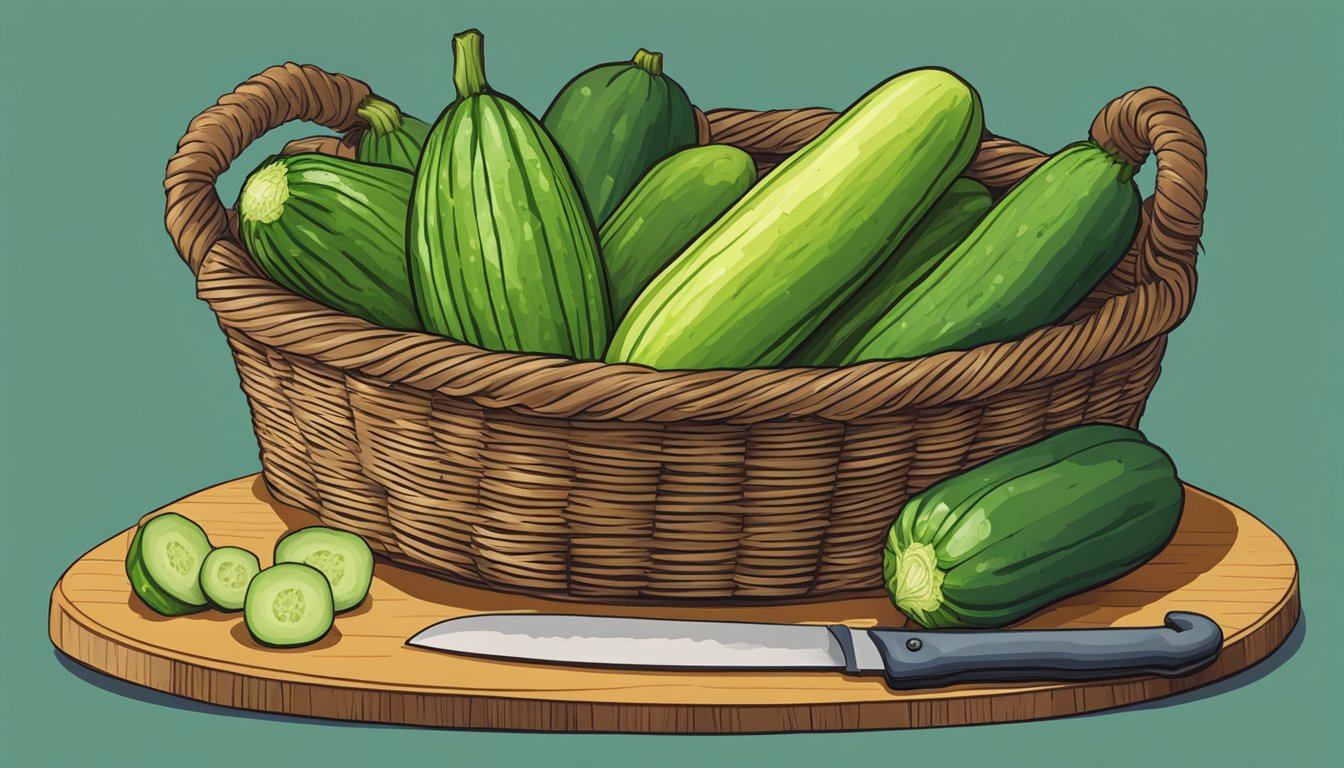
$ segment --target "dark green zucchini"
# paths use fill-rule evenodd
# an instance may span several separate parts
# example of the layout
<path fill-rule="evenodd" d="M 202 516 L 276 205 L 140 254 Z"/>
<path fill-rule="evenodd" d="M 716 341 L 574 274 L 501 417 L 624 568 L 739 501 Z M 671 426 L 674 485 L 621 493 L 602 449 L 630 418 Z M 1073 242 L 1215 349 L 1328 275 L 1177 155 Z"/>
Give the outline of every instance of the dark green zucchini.
<path fill-rule="evenodd" d="M 407 206 L 413 180 L 411 174 L 396 168 L 371 165 L 321 154 L 306 153 L 268 159 L 245 181 L 237 206 L 241 236 L 250 253 L 271 279 L 314 301 L 389 328 L 407 330 L 419 329 L 407 273 L 405 246 Z"/>
<path fill-rule="evenodd" d="M 966 239 L 839 358 L 841 365 L 876 359 L 905 359 L 1020 337 L 1037 328 L 1059 321 L 1092 290 L 1122 257 L 1137 231 L 1141 200 L 1132 178 L 1135 168 L 1089 141 L 1064 148 L 1008 192 Z"/>
<path fill-rule="evenodd" d="M 637 185 L 600 229 L 599 242 L 607 273 L 613 316 L 620 318 L 645 286 L 699 234 L 744 194 L 756 180 L 755 162 L 746 152 L 728 145 L 709 145 L 680 150 L 656 164 Z"/>
<path fill-rule="evenodd" d="M 585 359 L 600 357 L 610 335 L 610 314 L 595 230 L 559 150 L 540 124 L 516 102 L 491 90 L 484 76 L 483 37 L 472 29 L 454 37 L 456 100 L 440 115 L 426 141 L 411 197 L 408 249 L 416 305 L 425 329 L 488 349 L 560 354 Z"/>
<path fill-rule="evenodd" d="M 855 294 L 825 320 L 789 358 L 786 364 L 802 366 L 835 366 L 880 317 L 890 310 L 906 293 L 933 270 L 943 258 L 957 246 L 990 209 L 991 198 L 988 190 L 977 181 L 963 177 L 955 180 L 920 222 Z"/>
<path fill-rule="evenodd" d="M 356 159 L 362 162 L 391 166 L 414 172 L 430 129 L 430 124 L 402 112 L 394 103 L 369 95 L 357 110 L 357 114 L 370 124 L 361 137 L 356 152 Z"/>
<path fill-rule="evenodd" d="M 632 61 L 600 65 L 577 75 L 559 92 L 541 120 L 564 152 L 595 221 L 600 225 L 656 162 L 676 150 L 696 143 L 695 112 L 683 88 L 663 73 L 663 54 L 639 49 Z"/>
<path fill-rule="evenodd" d="M 1070 429 L 951 477 L 918 494 L 905 505 L 890 530 L 884 554 L 884 574 L 887 591 L 898 608 L 925 628 L 998 627 L 1018 621 L 1051 603 L 1119 577 L 1152 558 L 1173 536 L 1182 510 L 1183 491 L 1170 458 L 1135 430 L 1106 425 L 1088 425 Z"/>

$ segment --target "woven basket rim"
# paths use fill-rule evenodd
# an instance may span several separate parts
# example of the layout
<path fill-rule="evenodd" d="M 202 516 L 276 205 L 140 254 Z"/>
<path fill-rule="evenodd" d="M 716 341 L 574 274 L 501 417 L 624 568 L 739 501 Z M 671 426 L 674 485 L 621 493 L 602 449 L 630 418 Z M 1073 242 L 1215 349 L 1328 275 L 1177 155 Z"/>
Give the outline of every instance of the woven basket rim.
<path fill-rule="evenodd" d="M 992 369 L 994 360 L 1022 356 L 1072 339 L 1092 331 L 1090 319 L 1113 311 L 1117 296 L 1075 321 L 1042 327 L 1019 339 L 986 344 L 962 351 L 949 351 L 911 360 L 873 361 L 841 367 L 782 367 L 759 369 L 660 370 L 634 364 L 574 360 L 564 356 L 494 351 L 428 333 L 387 329 L 311 301 L 244 267 L 251 259 L 236 241 L 212 250 L 203 267 L 199 296 L 211 306 L 223 325 L 277 352 L 308 357 L 343 371 L 359 373 L 387 384 L 399 384 L 426 392 L 469 397 L 488 407 L 518 408 L 542 415 L 642 421 L 752 421 L 815 416 L 844 421 L 880 416 L 913 405 L 932 408 L 991 396 L 1003 391 L 1107 362 L 1169 332 L 1169 327 L 1140 335 L 1077 364 L 1034 374 L 997 378 L 980 386 L 922 394 L 920 388 L 965 371 Z M 738 408 L 727 402 L 704 402 L 708 390 L 730 392 L 747 387 L 753 394 L 790 383 L 814 393 L 820 401 L 828 392 L 851 393 L 855 385 L 866 385 L 869 394 L 877 382 L 887 382 L 881 404 L 849 404 L 851 397 L 799 407 L 783 407 L 777 400 L 757 399 L 752 407 Z M 281 328 L 248 331 L 231 324 L 229 304 L 242 279 L 254 287 L 248 292 L 254 300 L 285 306 L 291 321 Z M 612 391 L 638 390 L 658 399 L 656 415 L 644 412 L 642 400 L 631 396 L 619 403 L 630 409 L 565 406 L 566 396 L 590 401 L 606 399 Z M 498 375 L 483 384 L 456 376 L 465 369 L 508 370 L 518 377 L 512 384 Z M 452 376 L 412 365 L 416 359 L 438 358 L 451 366 Z M 304 324 L 320 331 L 314 336 L 290 336 L 289 331 Z M 379 347 L 400 349 L 400 355 L 367 354 Z M 529 397 L 538 387 L 551 387 L 544 399 Z"/>
<path fill-rule="evenodd" d="M 540 415 L 599 420 L 752 422 L 812 417 L 846 421 L 880 417 L 910 407 L 935 407 L 982 398 L 1106 362 L 1173 330 L 1189 312 L 1194 292 L 1194 263 L 1204 204 L 1204 141 L 1176 98 L 1155 88 L 1133 91 L 1108 104 L 1093 124 L 1092 137 L 1138 165 L 1150 149 L 1158 153 L 1158 190 L 1144 202 L 1141 226 L 1126 257 L 1137 266 L 1135 283 L 1118 292 L 1112 285 L 1085 314 L 1011 340 L 909 360 L 877 361 L 836 368 L 665 370 L 537 354 L 490 351 L 435 335 L 382 328 L 300 297 L 266 278 L 232 235 L 221 206 L 218 220 L 192 227 L 182 222 L 207 220 L 198 196 L 183 187 L 183 155 L 203 141 L 199 133 L 241 130 L 238 119 L 226 120 L 213 111 L 238 111 L 256 121 L 253 134 L 204 141 L 207 159 L 238 154 L 258 135 L 290 119 L 311 119 L 344 132 L 360 129 L 353 109 L 370 91 L 362 82 L 289 63 L 257 75 L 195 119 L 168 168 L 168 228 L 185 260 L 198 270 L 197 294 L 211 306 L 223 327 L 280 353 L 301 356 L 390 385 L 472 399 L 486 407 L 510 408 Z M 1044 160 L 1039 152 L 1006 139 L 991 136 L 982 143 L 976 176 L 993 188 L 995 178 L 1018 179 Z M 713 110 L 707 120 L 741 128 L 744 114 L 825 121 L 828 110 Z M 277 102 L 251 106 L 240 95 Z M 198 182 L 202 170 L 192 165 L 191 180 Z M 744 146 L 759 158 L 773 153 Z M 211 175 L 207 187 L 218 207 Z M 289 98 L 290 116 L 278 103 Z"/>

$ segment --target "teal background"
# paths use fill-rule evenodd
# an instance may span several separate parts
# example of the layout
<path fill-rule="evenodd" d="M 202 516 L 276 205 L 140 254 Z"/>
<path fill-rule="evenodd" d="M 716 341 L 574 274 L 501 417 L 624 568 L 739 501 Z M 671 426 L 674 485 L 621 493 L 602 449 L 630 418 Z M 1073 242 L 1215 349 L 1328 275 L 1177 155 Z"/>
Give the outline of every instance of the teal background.
<path fill-rule="evenodd" d="M 1341 441 L 1339 181 L 1344 175 L 1335 135 L 1341 122 L 1340 3 L 1084 3 L 782 2 L 571 3 L 566 11 L 504 3 L 296 4 L 236 0 L 226 3 L 6 3 L 1 18 L 0 254 L 0 469 L 8 534 L 0 561 L 9 600 L 0 635 L 0 759 L 12 765 L 92 763 L 104 765 L 375 764 L 509 765 L 532 759 L 547 765 L 919 764 L 1127 765 L 1136 761 L 1321 764 L 1335 751 L 1341 678 L 1339 574 Z M 1276 657 L 1277 669 L 1178 704 L 1047 722 L 911 732 L 712 737 L 511 734 L 379 728 L 252 716 L 84 680 L 60 664 L 45 635 L 49 589 L 68 563 L 148 510 L 204 486 L 258 470 L 257 451 L 227 346 L 163 229 L 162 169 L 190 117 L 266 65 L 292 59 L 359 76 L 412 113 L 431 119 L 451 96 L 449 34 L 472 25 L 486 31 L 491 83 L 538 112 L 570 75 L 596 62 L 627 58 L 639 45 L 666 52 L 668 69 L 703 107 L 843 106 L 890 73 L 929 63 L 952 68 L 980 88 L 990 129 L 1049 150 L 1082 137 L 1099 107 L 1127 89 L 1155 83 L 1180 95 L 1206 134 L 1211 155 L 1211 189 L 1196 311 L 1174 336 L 1142 427 L 1176 457 L 1184 478 L 1251 509 L 1282 534 L 1299 556 L 1308 629 L 1297 652 Z M 232 201 L 244 171 L 311 126 L 291 126 L 254 146 L 221 184 Z"/>

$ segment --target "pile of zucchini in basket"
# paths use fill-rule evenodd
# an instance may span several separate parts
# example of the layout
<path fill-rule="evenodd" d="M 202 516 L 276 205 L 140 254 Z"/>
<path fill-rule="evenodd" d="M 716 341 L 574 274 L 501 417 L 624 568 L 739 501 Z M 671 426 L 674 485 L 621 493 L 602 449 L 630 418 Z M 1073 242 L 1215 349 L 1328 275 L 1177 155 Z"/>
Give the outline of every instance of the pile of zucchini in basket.
<path fill-rule="evenodd" d="M 918 69 L 887 79 L 857 101 L 820 135 L 760 179 L 747 153 L 727 145 L 696 146 L 696 116 L 686 92 L 663 72 L 662 55 L 640 49 L 631 61 L 593 67 L 569 81 L 540 119 L 490 86 L 485 77 L 482 35 L 473 29 L 453 37 L 455 99 L 431 126 L 372 96 L 358 110 L 368 125 L 354 161 L 309 153 L 270 159 L 249 176 L 237 203 L 244 244 L 272 279 L 318 302 L 390 328 L 429 332 L 492 350 L 540 353 L 666 369 L 838 366 L 865 361 L 912 358 L 1014 338 L 1065 317 L 1120 259 L 1139 227 L 1140 200 L 1131 165 L 1093 142 L 1068 145 L 996 200 L 982 184 L 963 176 L 984 130 L 980 97 L 966 82 L 944 69 Z M 895 518 L 885 552 L 885 581 L 895 604 L 924 626 L 1002 626 L 1065 596 L 1116 577 L 1149 559 L 1171 538 L 1179 518 L 1183 494 L 1170 458 L 1132 429 L 1085 424 L 946 479 L 913 498 Z"/>
<path fill-rule="evenodd" d="M 758 181 L 751 156 L 728 145 L 696 146 L 696 115 L 684 90 L 663 72 L 661 55 L 640 49 L 632 61 L 598 66 L 573 78 L 539 119 L 489 85 L 485 77 L 482 35 L 473 29 L 453 38 L 455 99 L 431 126 L 372 96 L 358 110 L 368 125 L 353 161 L 313 153 L 271 158 L 249 176 L 238 201 L 241 235 L 253 256 L 272 279 L 318 302 L 390 328 L 431 332 L 491 350 L 542 353 L 674 369 L 844 365 L 867 360 L 911 358 L 1015 337 L 1064 317 L 1120 259 L 1137 230 L 1141 203 L 1130 165 L 1090 142 L 1068 146 L 995 202 L 980 183 L 963 176 L 984 131 L 980 99 L 969 85 L 945 69 L 918 69 L 893 77 L 860 98 L 823 133 Z"/>

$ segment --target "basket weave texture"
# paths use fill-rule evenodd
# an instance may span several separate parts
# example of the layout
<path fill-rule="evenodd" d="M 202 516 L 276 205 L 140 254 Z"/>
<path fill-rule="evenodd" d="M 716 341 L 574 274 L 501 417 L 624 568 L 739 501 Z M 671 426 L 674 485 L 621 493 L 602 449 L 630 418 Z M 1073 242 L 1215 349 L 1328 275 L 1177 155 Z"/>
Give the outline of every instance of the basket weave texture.
<path fill-rule="evenodd" d="M 382 329 L 295 295 L 267 279 L 238 242 L 235 223 L 215 192 L 215 179 L 260 135 L 291 120 L 313 120 L 345 135 L 294 142 L 288 149 L 350 154 L 363 124 L 354 111 L 370 89 L 357 79 L 288 63 L 259 73 L 192 120 L 166 170 L 166 227 L 228 339 L 249 402 L 267 484 L 278 499 L 316 513 L 327 524 L 362 534 L 381 555 L 460 582 L 502 590 L 594 601 L 638 603 L 804 599 L 881 587 L 881 546 L 886 529 L 907 497 L 952 473 L 1071 426 L 1094 421 L 1135 426 L 1156 380 L 1168 333 L 1188 315 L 1195 289 L 1195 258 L 1205 205 L 1206 145 L 1179 99 L 1155 87 L 1128 92 L 1100 110 L 1090 136 L 1137 165 L 1153 154 L 1158 162 L 1154 195 L 1144 202 L 1140 231 L 1125 258 L 1067 320 L 1016 340 L 907 361 L 866 363 L 842 368 L 672 371 L 485 350 L 431 335 Z M 837 115 L 825 109 L 751 111 L 728 109 L 699 113 L 701 141 L 739 145 L 766 171 L 821 132 Z M 1036 150 L 987 133 L 967 173 L 1000 194 L 1045 160 Z"/>

